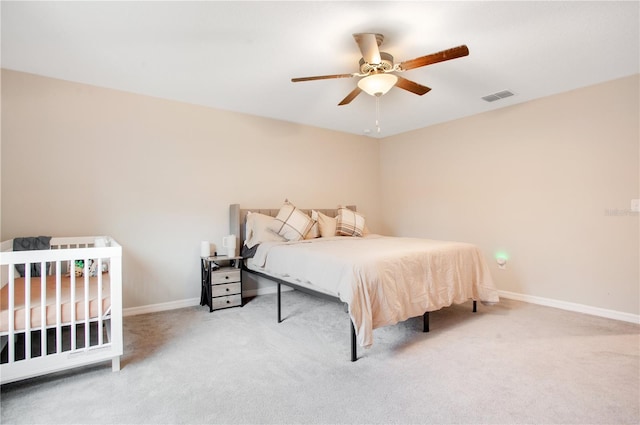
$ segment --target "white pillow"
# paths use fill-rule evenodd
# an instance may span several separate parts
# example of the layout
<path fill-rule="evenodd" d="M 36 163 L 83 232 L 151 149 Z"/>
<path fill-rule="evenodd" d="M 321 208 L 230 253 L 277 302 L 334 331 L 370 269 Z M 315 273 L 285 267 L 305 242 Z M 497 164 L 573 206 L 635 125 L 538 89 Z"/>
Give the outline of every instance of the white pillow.
<path fill-rule="evenodd" d="M 295 241 L 302 240 L 312 227 L 313 222 L 309 216 L 289 202 L 284 203 L 275 219 L 269 226 L 270 229 L 281 236 L 290 241 Z"/>
<path fill-rule="evenodd" d="M 356 212 L 345 208 L 339 208 L 337 217 L 336 234 L 343 236 L 354 236 L 359 237 L 363 236 L 365 224 L 365 218 Z"/>
<path fill-rule="evenodd" d="M 272 241 L 277 242 L 284 241 L 285 239 L 268 228 L 273 222 L 275 218 L 259 213 L 248 212 L 246 220 L 245 245 L 249 248 L 251 248 L 259 243 Z"/>
<path fill-rule="evenodd" d="M 337 222 L 336 218 L 330 217 L 320 212 L 313 210 L 311 214 L 316 213 L 318 218 L 317 221 L 319 226 L 320 236 L 323 237 L 331 237 L 336 235 L 336 230 Z"/>

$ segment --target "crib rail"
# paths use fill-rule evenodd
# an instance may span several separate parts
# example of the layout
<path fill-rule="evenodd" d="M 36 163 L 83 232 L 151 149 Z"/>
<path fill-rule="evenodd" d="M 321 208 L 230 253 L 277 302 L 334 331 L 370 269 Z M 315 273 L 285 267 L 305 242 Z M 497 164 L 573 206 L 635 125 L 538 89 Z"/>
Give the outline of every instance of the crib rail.
<path fill-rule="evenodd" d="M 2 344 L 2 354 L 0 358 L 0 384 L 91 363 L 111 360 L 113 370 L 119 370 L 119 360 L 123 351 L 122 328 L 122 288 L 121 267 L 122 247 L 113 239 L 106 237 L 75 237 L 71 238 L 52 238 L 50 250 L 13 251 L 7 242 L 2 243 L 0 257 L 0 287 L 2 291 L 2 306 L 0 320 L 0 340 Z M 17 266 L 22 267 L 22 276 Z"/>

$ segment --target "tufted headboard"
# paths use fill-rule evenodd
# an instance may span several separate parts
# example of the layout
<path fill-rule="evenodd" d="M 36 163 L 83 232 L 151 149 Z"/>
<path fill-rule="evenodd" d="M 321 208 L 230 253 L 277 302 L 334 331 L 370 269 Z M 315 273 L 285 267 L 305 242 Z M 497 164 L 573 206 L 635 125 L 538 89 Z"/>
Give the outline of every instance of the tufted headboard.
<path fill-rule="evenodd" d="M 280 209 L 280 208 L 271 209 L 259 208 L 253 208 L 241 209 L 239 204 L 231 204 L 229 212 L 230 212 L 230 234 L 235 234 L 238 238 L 238 246 L 241 247 L 245 239 L 246 217 L 248 212 L 254 212 L 259 213 L 273 217 L 276 217 Z M 336 217 L 339 208 L 328 209 L 314 208 L 314 210 L 331 217 Z M 346 208 L 356 211 L 356 205 L 347 205 Z M 300 209 L 310 215 L 311 213 L 311 209 Z"/>

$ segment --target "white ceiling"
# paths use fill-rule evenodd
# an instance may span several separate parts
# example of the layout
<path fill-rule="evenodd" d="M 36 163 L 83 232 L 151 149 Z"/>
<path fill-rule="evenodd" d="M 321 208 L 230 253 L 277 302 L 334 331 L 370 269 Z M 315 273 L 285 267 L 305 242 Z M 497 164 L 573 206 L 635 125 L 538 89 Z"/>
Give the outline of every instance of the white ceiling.
<path fill-rule="evenodd" d="M 211 1 L 189 2 L 17 2 L 1 1 L 1 67 L 35 74 L 352 133 L 383 137 L 638 73 L 640 66 L 640 2 L 634 1 L 432 2 L 279 2 Z M 293 77 L 357 72 L 360 54 L 351 34 L 358 32 L 377 32 L 386 36 L 381 50 L 391 53 L 398 62 L 464 44 L 470 48 L 469 56 L 404 72 L 403 76 L 433 89 L 423 97 L 395 88 L 380 99 L 380 135 L 375 132 L 375 98 L 362 93 L 348 106 L 336 106 L 356 86 L 357 78 L 291 83 Z M 490 104 L 480 97 L 506 89 L 516 95 Z"/>

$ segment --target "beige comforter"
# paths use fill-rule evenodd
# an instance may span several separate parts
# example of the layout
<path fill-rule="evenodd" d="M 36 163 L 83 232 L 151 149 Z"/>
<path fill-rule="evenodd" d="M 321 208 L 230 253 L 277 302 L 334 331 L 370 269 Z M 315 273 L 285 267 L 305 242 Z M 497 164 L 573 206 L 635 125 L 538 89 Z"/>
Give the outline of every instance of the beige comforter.
<path fill-rule="evenodd" d="M 499 298 L 487 265 L 480 250 L 473 244 L 412 238 L 389 237 L 377 235 L 370 235 L 364 238 L 346 237 L 321 238 L 296 242 L 268 242 L 260 245 L 254 257 L 248 264 L 250 268 L 290 282 L 303 284 L 334 295 L 349 305 L 349 313 L 355 326 L 358 342 L 361 346 L 368 347 L 373 343 L 373 329 L 391 324 L 457 303 L 462 303 L 470 299 L 486 302 L 498 302 Z"/>

